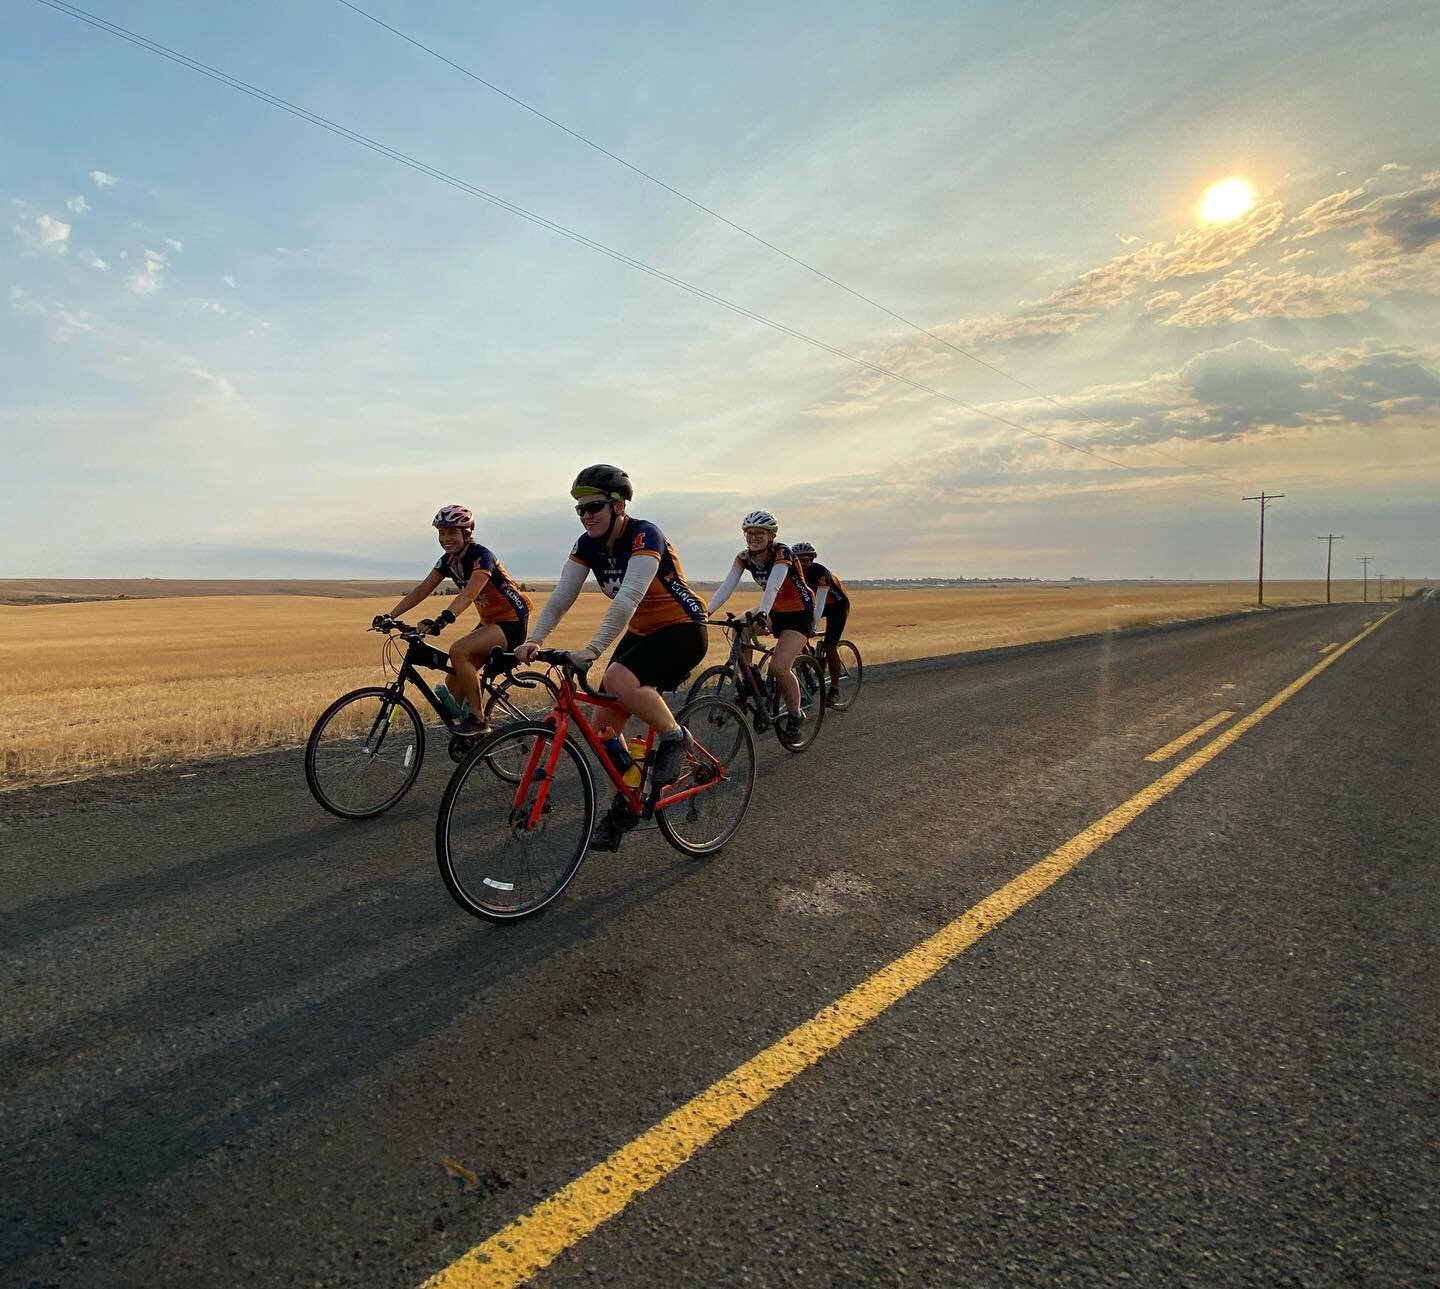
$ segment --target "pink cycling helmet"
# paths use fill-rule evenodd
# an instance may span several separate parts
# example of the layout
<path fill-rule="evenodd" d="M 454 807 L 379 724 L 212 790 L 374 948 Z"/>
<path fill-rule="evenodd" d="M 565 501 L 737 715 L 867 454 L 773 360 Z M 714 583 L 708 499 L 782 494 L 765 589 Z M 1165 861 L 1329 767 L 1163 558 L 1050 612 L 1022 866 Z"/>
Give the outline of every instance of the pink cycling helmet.
<path fill-rule="evenodd" d="M 470 509 L 459 505 L 446 505 L 439 510 L 432 521 L 432 525 L 436 527 L 458 527 L 464 529 L 474 529 L 474 516 Z"/>

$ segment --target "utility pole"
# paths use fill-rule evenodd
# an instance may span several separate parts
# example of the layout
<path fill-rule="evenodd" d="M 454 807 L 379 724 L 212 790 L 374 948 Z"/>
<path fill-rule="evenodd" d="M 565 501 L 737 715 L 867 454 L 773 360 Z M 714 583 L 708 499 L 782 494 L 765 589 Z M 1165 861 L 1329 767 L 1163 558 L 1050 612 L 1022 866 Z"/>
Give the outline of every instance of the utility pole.
<path fill-rule="evenodd" d="M 1402 587 L 1399 598 L 1402 602 L 1406 598 L 1406 594 L 1408 578 L 1408 575 L 1402 575 L 1401 579 Z"/>
<path fill-rule="evenodd" d="M 1264 589 L 1264 548 L 1265 514 L 1269 504 L 1274 500 L 1283 498 L 1286 494 L 1267 494 L 1262 490 L 1260 495 L 1252 497 L 1242 497 L 1243 501 L 1256 501 L 1260 503 L 1259 568 L 1257 582 L 1257 603 L 1259 607 L 1263 607 L 1264 603 L 1263 593 Z"/>
<path fill-rule="evenodd" d="M 1362 584 L 1363 592 L 1363 602 L 1368 604 L 1368 564 L 1372 561 L 1374 557 L 1369 555 L 1357 557 L 1358 562 L 1362 562 L 1364 580 Z"/>
<path fill-rule="evenodd" d="M 1331 603 L 1331 560 L 1334 540 L 1344 540 L 1343 535 L 1328 534 L 1316 540 L 1327 540 L 1326 588 L 1326 601 L 1327 605 Z"/>
<path fill-rule="evenodd" d="M 1384 601 L 1384 586 L 1385 574 L 1381 573 L 1377 575 L 1379 579 L 1379 590 L 1377 599 L 1379 603 Z"/>

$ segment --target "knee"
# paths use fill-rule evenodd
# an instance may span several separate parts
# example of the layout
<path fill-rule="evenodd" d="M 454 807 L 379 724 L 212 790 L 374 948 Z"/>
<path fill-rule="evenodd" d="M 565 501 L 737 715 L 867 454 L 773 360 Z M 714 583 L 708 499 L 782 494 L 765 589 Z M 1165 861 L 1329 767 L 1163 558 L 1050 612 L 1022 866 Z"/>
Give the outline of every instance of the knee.
<path fill-rule="evenodd" d="M 452 663 L 457 663 L 468 660 L 468 651 L 465 640 L 461 639 L 456 641 L 449 646 L 448 655 Z"/>
<path fill-rule="evenodd" d="M 620 697 L 628 697 L 638 686 L 629 670 L 613 663 L 606 670 L 602 679 L 602 685 L 605 691 Z"/>

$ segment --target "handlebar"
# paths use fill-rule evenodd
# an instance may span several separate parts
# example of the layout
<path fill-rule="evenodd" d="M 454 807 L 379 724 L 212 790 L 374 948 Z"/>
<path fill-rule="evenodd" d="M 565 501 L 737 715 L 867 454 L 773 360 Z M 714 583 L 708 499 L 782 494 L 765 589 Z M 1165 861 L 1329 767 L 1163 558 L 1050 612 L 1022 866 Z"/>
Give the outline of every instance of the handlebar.
<path fill-rule="evenodd" d="M 391 619 L 387 625 L 379 626 L 372 624 L 367 630 L 374 631 L 387 636 L 397 634 L 406 640 L 419 641 L 427 639 L 431 633 L 422 630 L 417 626 L 409 624 L 397 619 Z"/>
<path fill-rule="evenodd" d="M 573 681 L 581 692 L 598 702 L 613 703 L 617 701 L 613 696 L 594 689 L 588 681 L 589 664 L 582 666 L 574 661 L 566 651 L 550 648 L 542 648 L 535 655 L 535 662 L 560 668 L 565 676 Z M 521 663 L 514 651 L 506 651 L 496 646 L 491 652 L 486 664 L 487 674 L 493 675 L 512 672 Z"/>

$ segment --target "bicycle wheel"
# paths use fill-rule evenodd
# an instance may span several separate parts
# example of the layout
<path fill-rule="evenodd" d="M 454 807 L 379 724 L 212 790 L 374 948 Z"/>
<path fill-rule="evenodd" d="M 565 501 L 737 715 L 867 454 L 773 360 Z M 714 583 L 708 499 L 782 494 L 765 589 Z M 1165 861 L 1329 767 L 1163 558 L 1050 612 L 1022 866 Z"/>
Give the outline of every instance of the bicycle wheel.
<path fill-rule="evenodd" d="M 858 648 L 849 640 L 840 640 L 835 649 L 835 655 L 840 665 L 840 678 L 836 686 L 837 698 L 831 705 L 836 711 L 845 711 L 853 704 L 858 695 L 863 679 L 863 665 Z M 829 684 L 831 679 L 827 664 L 822 664 L 825 682 Z"/>
<path fill-rule="evenodd" d="M 557 695 L 553 682 L 544 674 L 533 672 L 513 673 L 493 689 L 487 701 L 484 714 L 486 724 L 493 726 L 497 734 L 518 724 L 539 722 L 553 708 Z M 518 784 L 532 744 L 512 744 L 503 745 L 496 753 L 486 755 L 486 763 L 495 774 L 505 781 Z"/>
<path fill-rule="evenodd" d="M 391 808 L 410 790 L 420 772 L 425 749 L 424 727 L 416 708 L 407 698 L 383 687 L 369 687 L 347 693 L 330 705 L 316 722 L 307 741 L 304 760 L 307 785 L 318 803 L 328 812 L 347 819 L 373 818 Z"/>
<path fill-rule="evenodd" d="M 704 695 L 684 705 L 676 718 L 690 731 L 698 746 L 687 755 L 682 775 L 662 792 L 662 797 L 697 788 L 695 794 L 655 812 L 659 828 L 670 844 L 683 853 L 698 858 L 718 851 L 736 833 L 747 811 L 753 790 L 755 770 L 755 745 L 744 714 L 732 703 Z"/>
<path fill-rule="evenodd" d="M 820 666 L 813 657 L 802 654 L 796 658 L 793 668 L 800 690 L 800 710 L 804 720 L 797 736 L 787 735 L 784 730 L 785 718 L 783 712 L 777 718 L 775 728 L 777 737 L 783 747 L 794 753 L 802 753 L 814 745 L 821 728 L 825 712 L 824 693 L 824 678 Z"/>
<path fill-rule="evenodd" d="M 691 686 L 685 700 L 687 705 L 703 695 L 714 697 L 733 697 L 736 687 L 735 679 L 729 667 L 725 665 L 716 665 L 704 670 Z"/>
<path fill-rule="evenodd" d="M 558 695 L 555 685 L 548 676 L 539 672 L 513 672 L 488 690 L 483 713 L 484 724 L 498 728 L 523 721 L 541 721 L 552 710 Z"/>
<path fill-rule="evenodd" d="M 595 820 L 594 781 L 580 749 L 570 738 L 556 746 L 553 728 L 537 723 L 512 727 L 489 738 L 454 772 L 441 803 L 436 826 L 436 853 L 443 882 L 458 904 L 474 916 L 497 922 L 512 922 L 540 911 L 563 891 L 583 859 Z M 487 763 L 487 752 L 519 762 L 526 771 L 519 786 L 494 774 Z"/>

